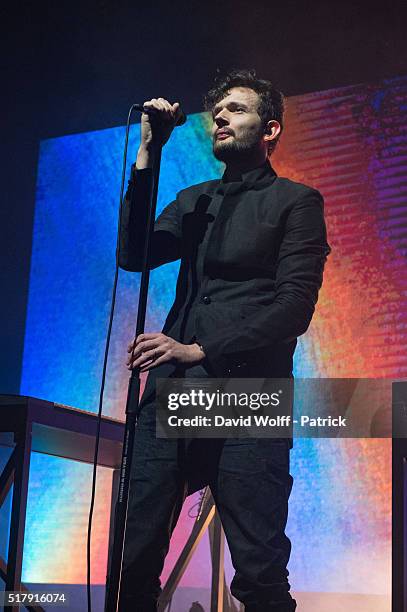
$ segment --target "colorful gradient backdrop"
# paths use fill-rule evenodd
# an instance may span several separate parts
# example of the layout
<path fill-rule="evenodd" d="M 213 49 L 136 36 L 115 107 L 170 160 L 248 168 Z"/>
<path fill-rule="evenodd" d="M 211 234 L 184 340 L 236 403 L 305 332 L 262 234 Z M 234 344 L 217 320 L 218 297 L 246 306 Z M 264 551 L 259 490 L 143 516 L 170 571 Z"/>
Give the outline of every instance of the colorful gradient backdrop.
<path fill-rule="evenodd" d="M 324 284 L 311 328 L 299 343 L 295 363 L 296 377 L 407 377 L 406 288 L 407 210 L 405 204 L 407 169 L 407 77 L 289 98 L 287 105 L 286 129 L 272 162 L 279 174 L 314 186 L 323 192 L 331 253 L 326 269 Z M 114 270 L 119 185 L 124 127 L 52 139 L 41 143 L 25 346 L 21 393 L 96 411 Z M 390 440 L 301 440 L 297 440 L 292 455 L 292 473 L 295 479 L 287 531 L 294 544 L 289 569 L 294 590 L 389 594 L 391 567 L 391 449 Z M 84 583 L 86 579 L 86 527 L 91 481 L 91 466 L 34 454 L 31 469 L 23 579 L 30 582 Z M 208 114 L 196 114 L 181 128 L 176 128 L 163 156 L 158 212 L 185 186 L 221 175 L 221 165 L 212 158 Z M 124 363 L 127 343 L 133 336 L 140 274 L 121 272 L 103 413 L 123 418 L 128 376 Z M 97 508 L 93 533 L 93 582 L 105 583 L 107 530 L 111 476 L 108 470 L 99 469 Z M 152 271 L 146 330 L 160 330 L 173 298 L 179 262 Z M 180 586 L 210 586 L 208 545 L 205 540 L 199 547 Z M 186 513 L 197 500 L 197 495 L 188 498 L 174 536 L 163 577 L 167 575 L 191 529 L 193 520 Z M 136 127 L 132 132 L 130 156 L 135 157 L 138 135 Z M 232 576 L 230 560 L 226 572 Z"/>

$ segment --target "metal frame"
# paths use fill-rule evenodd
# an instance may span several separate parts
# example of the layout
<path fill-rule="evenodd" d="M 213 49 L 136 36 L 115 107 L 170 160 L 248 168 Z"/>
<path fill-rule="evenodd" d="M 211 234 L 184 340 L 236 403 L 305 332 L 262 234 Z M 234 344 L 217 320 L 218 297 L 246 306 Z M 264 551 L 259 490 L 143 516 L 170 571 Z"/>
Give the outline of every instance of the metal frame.
<path fill-rule="evenodd" d="M 212 571 L 210 612 L 243 612 L 243 604 L 237 609 L 225 581 L 224 570 L 224 544 L 225 538 L 219 515 L 216 509 L 212 495 L 206 486 L 199 512 L 191 533 L 175 565 L 164 586 L 158 601 L 158 612 L 164 612 L 171 603 L 173 595 L 184 573 L 193 554 L 207 529 L 208 529 L 211 549 Z"/>
<path fill-rule="evenodd" d="M 30 460 L 31 451 L 34 451 L 93 464 L 93 454 L 97 420 L 97 414 L 25 396 L 10 396 L 0 395 L 0 445 L 14 447 L 10 456 L 0 476 L 0 506 L 2 505 L 13 483 L 12 507 L 7 562 L 0 557 L 0 575 L 4 581 L 6 591 L 30 592 L 21 582 Z M 121 458 L 124 425 L 122 421 L 103 416 L 102 421 L 98 464 L 113 469 L 112 504 L 117 485 L 117 476 Z M 4 606 L 5 612 L 17 612 L 22 608 L 17 606 Z M 45 612 L 41 606 L 27 606 L 31 612 Z M 113 532 L 113 521 L 111 515 L 109 544 L 111 543 Z"/>

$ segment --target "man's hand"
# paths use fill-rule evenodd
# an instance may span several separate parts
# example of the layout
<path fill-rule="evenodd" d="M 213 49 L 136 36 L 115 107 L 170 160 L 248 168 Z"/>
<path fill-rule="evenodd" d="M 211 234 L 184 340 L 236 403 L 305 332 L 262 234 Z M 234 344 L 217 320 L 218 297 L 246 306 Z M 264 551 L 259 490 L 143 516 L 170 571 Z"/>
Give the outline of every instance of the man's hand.
<path fill-rule="evenodd" d="M 163 363 L 167 362 L 177 364 L 186 364 L 193 365 L 201 362 L 205 358 L 205 354 L 198 344 L 185 345 L 161 333 L 145 333 L 139 335 L 135 342 L 130 343 L 128 347 L 129 356 L 127 362 L 128 369 L 132 369 L 135 367 L 140 367 L 140 372 L 144 372 L 158 366 Z"/>
<path fill-rule="evenodd" d="M 172 104 L 164 98 L 153 99 L 143 102 L 144 107 L 155 112 L 152 114 L 142 113 L 141 118 L 141 130 L 140 145 L 138 153 L 136 165 L 138 169 L 151 166 L 151 161 L 156 150 L 166 144 L 181 114 L 180 106 L 178 102 Z"/>

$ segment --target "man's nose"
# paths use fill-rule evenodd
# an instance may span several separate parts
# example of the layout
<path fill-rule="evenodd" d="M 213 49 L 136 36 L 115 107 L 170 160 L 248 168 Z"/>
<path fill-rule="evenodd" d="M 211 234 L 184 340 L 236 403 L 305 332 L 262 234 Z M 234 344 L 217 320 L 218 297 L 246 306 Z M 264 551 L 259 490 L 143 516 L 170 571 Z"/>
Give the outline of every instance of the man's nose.
<path fill-rule="evenodd" d="M 215 116 L 214 120 L 217 126 L 220 127 L 229 123 L 229 121 L 226 113 L 223 112 L 225 111 L 221 111 Z"/>

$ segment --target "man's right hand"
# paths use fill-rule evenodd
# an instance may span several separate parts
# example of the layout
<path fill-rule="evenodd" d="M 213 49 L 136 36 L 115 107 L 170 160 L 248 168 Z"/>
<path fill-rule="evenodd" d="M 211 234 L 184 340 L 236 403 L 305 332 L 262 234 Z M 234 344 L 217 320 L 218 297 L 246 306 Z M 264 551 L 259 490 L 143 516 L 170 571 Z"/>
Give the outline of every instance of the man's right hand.
<path fill-rule="evenodd" d="M 180 106 L 178 102 L 171 104 L 163 98 L 154 99 L 144 102 L 143 106 L 150 109 L 154 109 L 154 114 L 141 113 L 141 136 L 140 145 L 137 157 L 136 166 L 139 169 L 151 167 L 155 151 L 167 142 L 180 116 Z"/>

